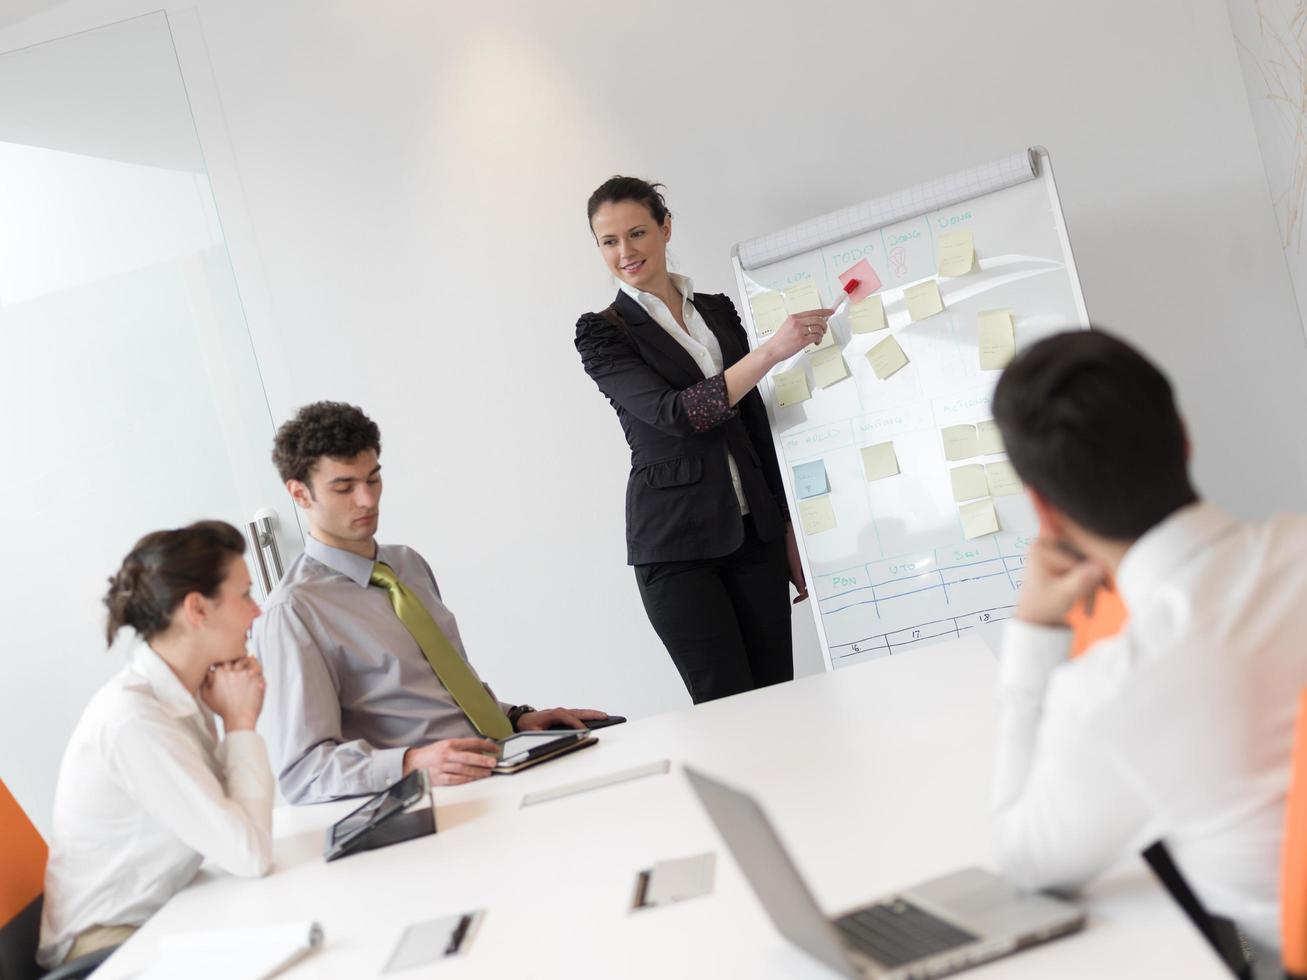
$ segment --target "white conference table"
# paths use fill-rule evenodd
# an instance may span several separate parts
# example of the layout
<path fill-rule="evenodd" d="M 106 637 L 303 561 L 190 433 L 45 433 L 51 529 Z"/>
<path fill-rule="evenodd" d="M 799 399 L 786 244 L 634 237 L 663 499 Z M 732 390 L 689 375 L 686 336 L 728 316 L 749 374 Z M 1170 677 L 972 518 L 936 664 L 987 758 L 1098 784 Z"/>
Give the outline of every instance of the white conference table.
<path fill-rule="evenodd" d="M 274 871 L 264 879 L 244 880 L 205 870 L 106 963 L 97 978 L 129 977 L 154 962 L 161 937 L 315 918 L 326 930 L 324 948 L 283 974 L 290 978 L 351 978 L 379 975 L 404 928 L 413 922 L 485 908 L 486 915 L 466 954 L 395 976 L 478 977 L 716 977 L 781 978 L 834 976 L 777 934 L 689 787 L 679 766 L 687 762 L 759 797 L 823 908 L 836 913 L 933 875 L 973 863 L 993 867 L 987 801 L 996 721 L 993 695 L 996 662 L 981 640 L 971 637 L 600 731 L 598 745 L 523 772 L 434 791 L 438 834 L 327 863 L 321 858 L 325 828 L 359 801 L 277 810 Z M 1090 922 L 1084 932 L 968 972 L 978 980 L 1171 976 L 1225 978 L 1224 968 L 1137 858 L 1130 858 L 1085 893 Z M 711 851 L 718 855 L 714 894 L 666 907 L 630 912 L 636 874 L 658 861 Z M 659 760 L 671 759 L 671 772 L 523 808 L 522 795 Z"/>

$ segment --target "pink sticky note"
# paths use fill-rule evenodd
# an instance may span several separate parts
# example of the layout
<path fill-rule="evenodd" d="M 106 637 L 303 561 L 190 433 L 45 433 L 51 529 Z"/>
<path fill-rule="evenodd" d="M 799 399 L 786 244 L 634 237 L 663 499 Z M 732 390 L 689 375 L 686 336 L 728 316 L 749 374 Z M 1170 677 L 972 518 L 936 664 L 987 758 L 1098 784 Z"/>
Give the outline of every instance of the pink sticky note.
<path fill-rule="evenodd" d="M 875 271 L 867 259 L 862 259 L 852 267 L 839 275 L 838 279 L 842 285 L 853 279 L 859 279 L 859 286 L 849 294 L 850 304 L 858 302 L 874 293 L 881 288 L 882 284 Z"/>

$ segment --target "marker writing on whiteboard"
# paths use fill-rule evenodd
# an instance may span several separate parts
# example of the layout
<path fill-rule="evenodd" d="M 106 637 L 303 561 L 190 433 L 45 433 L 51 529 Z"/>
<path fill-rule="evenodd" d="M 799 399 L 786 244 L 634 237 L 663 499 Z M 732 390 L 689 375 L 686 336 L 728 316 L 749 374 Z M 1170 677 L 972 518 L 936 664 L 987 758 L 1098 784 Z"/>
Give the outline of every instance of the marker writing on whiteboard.
<path fill-rule="evenodd" d="M 842 292 L 836 305 L 827 319 L 829 328 L 829 320 L 840 313 L 847 305 L 850 294 L 860 286 L 860 280 L 852 278 L 841 285 Z M 779 365 L 770 372 L 773 376 L 790 370 L 803 354 L 803 349 Z"/>
<path fill-rule="evenodd" d="M 860 279 L 852 278 L 842 284 L 842 294 L 839 298 L 838 302 L 834 307 L 832 317 L 841 313 L 848 303 L 851 294 L 861 286 Z"/>

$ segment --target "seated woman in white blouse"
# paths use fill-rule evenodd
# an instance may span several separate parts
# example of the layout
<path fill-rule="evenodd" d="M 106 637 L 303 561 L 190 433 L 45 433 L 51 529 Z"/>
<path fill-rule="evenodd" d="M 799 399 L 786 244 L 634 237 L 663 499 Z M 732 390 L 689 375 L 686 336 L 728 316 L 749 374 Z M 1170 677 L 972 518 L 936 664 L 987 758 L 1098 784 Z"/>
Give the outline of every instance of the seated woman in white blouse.
<path fill-rule="evenodd" d="M 251 595 L 242 534 L 227 523 L 206 520 L 181 529 L 154 532 L 140 539 L 110 582 L 108 636 L 110 644 L 122 626 L 132 627 L 137 637 L 126 666 L 93 697 L 71 736 L 56 789 L 38 962 L 47 967 L 123 941 L 190 880 L 206 859 L 233 874 L 258 877 L 270 871 L 273 782 L 262 737 L 253 730 L 262 706 L 265 685 L 259 663 L 246 654 L 245 638 L 260 610 Z M 214 716 L 222 717 L 225 737 L 219 739 Z"/>

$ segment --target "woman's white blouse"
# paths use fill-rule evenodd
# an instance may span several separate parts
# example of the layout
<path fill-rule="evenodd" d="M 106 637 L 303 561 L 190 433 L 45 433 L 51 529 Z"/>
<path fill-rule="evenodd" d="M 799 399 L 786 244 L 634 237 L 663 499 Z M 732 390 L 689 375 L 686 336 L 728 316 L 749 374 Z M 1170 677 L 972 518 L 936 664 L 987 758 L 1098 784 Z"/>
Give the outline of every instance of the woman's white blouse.
<path fill-rule="evenodd" d="M 271 866 L 271 816 L 275 789 L 262 736 L 253 731 L 231 732 L 219 741 L 213 713 L 186 689 L 170 667 L 143 641 L 133 647 L 128 665 L 95 694 L 76 726 L 63 759 L 56 788 L 38 961 L 49 969 L 61 963 L 78 934 L 93 926 L 142 924 L 194 876 L 206 859 L 234 875 L 265 875 Z"/>

